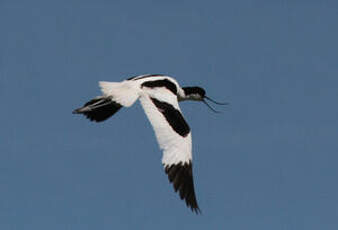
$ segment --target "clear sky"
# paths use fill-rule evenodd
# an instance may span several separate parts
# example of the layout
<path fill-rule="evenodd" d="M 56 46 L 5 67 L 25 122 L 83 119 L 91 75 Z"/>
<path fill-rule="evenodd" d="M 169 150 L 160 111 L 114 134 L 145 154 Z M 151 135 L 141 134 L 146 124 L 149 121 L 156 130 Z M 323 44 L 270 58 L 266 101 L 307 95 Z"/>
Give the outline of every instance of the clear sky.
<path fill-rule="evenodd" d="M 205 1 L 199 0 L 173 1 L 108 1 L 100 0 L 90 1 L 0 0 L 0 98 L 0 230 L 30 229 L 39 230 L 80 229 L 218 229 L 297 230 L 338 229 L 338 42 L 338 1 L 274 1 L 252 0 Z M 162 73 L 174 76 L 182 86 L 203 86 L 209 96 L 220 101 L 229 101 L 231 105 L 220 109 L 224 113 L 214 114 L 203 103 L 183 102 L 181 108 L 193 132 L 194 173 L 197 198 L 203 215 L 194 215 L 174 191 L 162 169 L 160 152 L 151 127 L 139 103 L 128 109 L 123 109 L 111 119 L 103 123 L 92 123 L 81 116 L 73 115 L 71 111 L 100 93 L 97 81 L 119 81 L 131 76 L 145 73 Z"/>

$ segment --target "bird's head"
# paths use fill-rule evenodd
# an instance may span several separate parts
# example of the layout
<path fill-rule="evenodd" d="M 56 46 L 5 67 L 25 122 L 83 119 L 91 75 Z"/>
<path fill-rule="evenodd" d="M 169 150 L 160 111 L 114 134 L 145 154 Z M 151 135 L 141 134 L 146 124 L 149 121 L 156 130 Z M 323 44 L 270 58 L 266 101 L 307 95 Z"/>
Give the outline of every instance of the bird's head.
<path fill-rule="evenodd" d="M 217 113 L 219 112 L 211 107 L 206 101 L 207 100 L 219 105 L 227 105 L 230 103 L 221 103 L 214 100 L 205 95 L 207 94 L 206 93 L 204 89 L 200 87 L 194 86 L 196 87 L 184 87 L 182 88 L 184 92 L 184 96 L 183 100 L 188 100 L 201 101 L 205 104 L 213 111 Z"/>
<path fill-rule="evenodd" d="M 183 99 L 187 100 L 191 100 L 200 101 L 204 100 L 205 95 L 206 93 L 204 89 L 200 87 L 183 87 L 182 90 L 183 88 L 185 98 Z"/>

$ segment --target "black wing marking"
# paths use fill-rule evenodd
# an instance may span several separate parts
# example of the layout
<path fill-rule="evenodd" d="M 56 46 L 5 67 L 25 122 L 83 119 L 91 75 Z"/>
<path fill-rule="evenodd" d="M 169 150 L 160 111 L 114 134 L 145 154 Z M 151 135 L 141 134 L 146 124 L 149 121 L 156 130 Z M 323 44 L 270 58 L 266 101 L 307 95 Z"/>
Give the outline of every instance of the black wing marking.
<path fill-rule="evenodd" d="M 158 87 L 164 87 L 170 91 L 175 95 L 177 95 L 177 88 L 175 84 L 169 80 L 167 79 L 161 79 L 163 80 L 159 80 L 147 81 L 143 83 L 142 83 L 141 87 L 155 88 Z"/>
<path fill-rule="evenodd" d="M 180 198 L 185 201 L 187 206 L 191 208 L 191 210 L 197 213 L 201 213 L 201 212 L 198 206 L 196 198 L 194 189 L 194 185 L 192 171 L 192 163 L 190 160 L 189 163 L 182 164 L 182 162 L 178 163 L 179 164 L 169 165 L 165 166 L 165 171 L 168 176 L 169 180 L 173 185 L 175 190 L 175 192 L 179 192 Z"/>
<path fill-rule="evenodd" d="M 135 76 L 130 77 L 127 79 L 125 80 L 136 80 L 137 77 L 139 77 L 139 75 L 135 75 Z"/>
<path fill-rule="evenodd" d="M 158 109 L 164 116 L 167 121 L 174 131 L 183 137 L 187 136 L 190 132 L 190 128 L 188 124 L 187 124 L 180 111 L 174 108 L 171 104 L 157 100 L 157 99 L 151 97 L 151 99 L 154 104 Z"/>
<path fill-rule="evenodd" d="M 73 111 L 74 114 L 83 114 L 89 119 L 92 121 L 100 122 L 105 120 L 107 119 L 116 113 L 122 106 L 119 104 L 113 101 L 111 97 L 98 97 L 91 100 L 84 105 L 84 106 Z"/>
<path fill-rule="evenodd" d="M 152 77 L 154 77 L 159 76 L 157 77 L 166 76 L 162 74 L 148 74 L 146 75 L 137 75 L 129 78 L 126 80 L 132 80 L 134 81 L 142 79 Z"/>

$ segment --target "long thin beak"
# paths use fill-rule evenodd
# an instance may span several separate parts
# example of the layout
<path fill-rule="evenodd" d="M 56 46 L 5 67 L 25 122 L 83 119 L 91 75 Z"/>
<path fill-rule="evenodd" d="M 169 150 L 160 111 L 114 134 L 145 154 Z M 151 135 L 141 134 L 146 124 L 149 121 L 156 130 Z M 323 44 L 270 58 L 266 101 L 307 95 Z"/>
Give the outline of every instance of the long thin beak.
<path fill-rule="evenodd" d="M 221 112 L 214 109 L 204 100 L 201 101 L 208 106 L 212 111 L 216 113 L 220 113 Z"/>
<path fill-rule="evenodd" d="M 218 102 L 206 96 L 204 96 L 204 98 L 216 104 L 221 105 L 228 105 L 230 104 L 226 102 L 224 103 Z"/>

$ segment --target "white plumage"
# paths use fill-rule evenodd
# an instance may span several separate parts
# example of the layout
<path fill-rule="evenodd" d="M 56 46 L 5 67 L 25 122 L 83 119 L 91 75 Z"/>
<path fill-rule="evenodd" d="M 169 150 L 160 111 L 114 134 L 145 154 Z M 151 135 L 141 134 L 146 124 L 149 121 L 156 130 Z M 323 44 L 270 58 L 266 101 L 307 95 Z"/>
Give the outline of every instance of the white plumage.
<path fill-rule="evenodd" d="M 206 103 L 204 99 L 212 100 L 205 96 L 205 91 L 199 87 L 187 87 L 181 88 L 175 79 L 164 75 L 155 74 L 151 75 L 141 75 L 127 79 L 121 82 L 109 82 L 103 81 L 99 82 L 101 89 L 103 95 L 95 98 L 86 103 L 83 107 L 77 109 L 72 113 L 83 114 L 92 121 L 100 122 L 105 120 L 116 113 L 120 108 L 132 106 L 138 98 L 155 132 L 156 137 L 163 154 L 162 162 L 169 179 L 173 184 L 176 192 L 179 192 L 181 199 L 185 200 L 187 205 L 196 213 L 200 212 L 195 196 L 192 172 L 192 143 L 191 134 L 189 126 L 184 119 L 178 104 L 179 101 L 188 100 L 202 101 Z"/>
<path fill-rule="evenodd" d="M 159 92 L 154 93 L 150 88 L 140 97 L 140 102 L 155 132 L 156 137 L 160 147 L 163 151 L 163 155 L 162 162 L 165 166 L 174 164 L 183 163 L 189 163 L 192 159 L 192 149 L 191 132 L 185 138 L 175 132 L 170 126 L 162 114 L 153 103 L 150 98 L 152 97 L 156 98 L 156 96 Z M 178 111 L 180 111 L 176 97 L 174 95 L 170 96 L 165 102 L 172 104 Z"/>

